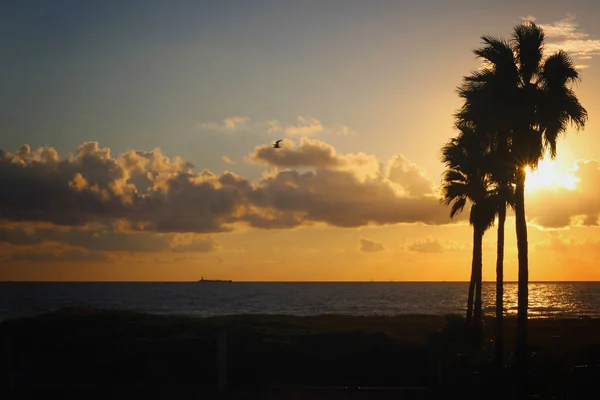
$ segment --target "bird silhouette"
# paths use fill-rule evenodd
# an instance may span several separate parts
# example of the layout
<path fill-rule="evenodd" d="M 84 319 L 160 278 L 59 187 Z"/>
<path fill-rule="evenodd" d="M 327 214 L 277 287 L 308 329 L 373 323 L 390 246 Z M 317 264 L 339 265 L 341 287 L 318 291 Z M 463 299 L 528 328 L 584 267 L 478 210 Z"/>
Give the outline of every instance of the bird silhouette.
<path fill-rule="evenodd" d="M 274 145 L 273 143 L 273 148 L 280 148 L 282 147 L 278 144 L 283 141 L 281 140 L 281 138 L 280 140 L 275 141 Z"/>

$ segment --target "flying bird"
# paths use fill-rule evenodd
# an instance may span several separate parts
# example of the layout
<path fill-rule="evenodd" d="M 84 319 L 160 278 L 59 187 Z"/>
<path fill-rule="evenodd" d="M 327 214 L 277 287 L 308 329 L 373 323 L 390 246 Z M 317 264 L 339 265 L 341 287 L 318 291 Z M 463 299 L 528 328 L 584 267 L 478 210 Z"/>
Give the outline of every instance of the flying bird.
<path fill-rule="evenodd" d="M 280 148 L 282 147 L 278 144 L 283 141 L 281 140 L 281 138 L 280 140 L 275 141 L 274 145 L 273 143 L 273 148 Z"/>

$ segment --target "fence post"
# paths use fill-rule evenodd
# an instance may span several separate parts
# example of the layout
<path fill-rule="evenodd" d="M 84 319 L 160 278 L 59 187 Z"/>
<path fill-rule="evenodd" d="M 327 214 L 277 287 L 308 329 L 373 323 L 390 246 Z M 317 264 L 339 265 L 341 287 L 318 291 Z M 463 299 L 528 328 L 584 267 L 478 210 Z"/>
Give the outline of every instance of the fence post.
<path fill-rule="evenodd" d="M 0 371 L 2 371 L 2 386 L 12 387 L 13 383 L 14 374 L 13 365 L 12 342 L 10 335 L 10 333 L 6 333 L 3 338 L 2 343 L 3 350 L 5 361 L 4 365 L 0 366 Z"/>
<path fill-rule="evenodd" d="M 224 327 L 219 330 L 217 340 L 217 364 L 218 386 L 218 391 L 224 391 L 226 387 L 226 351 L 226 330 Z"/>

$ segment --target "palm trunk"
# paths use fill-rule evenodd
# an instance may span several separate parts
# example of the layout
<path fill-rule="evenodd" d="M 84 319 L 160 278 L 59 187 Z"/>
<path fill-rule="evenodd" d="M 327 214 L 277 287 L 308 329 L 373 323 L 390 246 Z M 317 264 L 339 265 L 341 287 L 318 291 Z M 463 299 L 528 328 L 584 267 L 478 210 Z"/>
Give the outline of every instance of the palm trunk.
<path fill-rule="evenodd" d="M 482 320 L 482 244 L 484 231 L 479 229 L 475 229 L 474 238 L 473 256 L 474 260 L 475 282 L 474 316 L 473 326 L 475 337 L 477 340 L 478 345 L 481 338 Z"/>
<path fill-rule="evenodd" d="M 504 232 L 506 216 L 506 205 L 503 201 L 498 213 L 497 246 L 496 280 L 496 326 L 495 349 L 495 357 L 499 372 L 502 371 L 504 363 L 503 357 L 504 353 L 503 308 L 503 270 L 504 248 Z"/>
<path fill-rule="evenodd" d="M 516 230 L 518 253 L 518 307 L 516 337 L 516 348 L 515 350 L 517 373 L 522 379 L 522 389 L 526 392 L 527 370 L 528 346 L 527 315 L 528 311 L 528 253 L 527 230 L 525 215 L 524 193 L 525 179 L 525 172 L 523 168 L 517 170 L 515 207 L 516 225 Z"/>
<path fill-rule="evenodd" d="M 466 326 L 468 330 L 472 329 L 473 312 L 474 294 L 475 290 L 476 274 L 476 247 L 475 245 L 477 233 L 477 229 L 474 229 L 473 248 L 472 263 L 472 267 L 470 281 L 469 285 L 467 305 L 466 322 Z"/>
<path fill-rule="evenodd" d="M 467 327 L 469 327 L 469 330 L 472 325 L 473 313 L 473 305 L 475 286 L 475 281 L 474 276 L 472 270 L 469 286 L 467 305 L 466 322 Z"/>

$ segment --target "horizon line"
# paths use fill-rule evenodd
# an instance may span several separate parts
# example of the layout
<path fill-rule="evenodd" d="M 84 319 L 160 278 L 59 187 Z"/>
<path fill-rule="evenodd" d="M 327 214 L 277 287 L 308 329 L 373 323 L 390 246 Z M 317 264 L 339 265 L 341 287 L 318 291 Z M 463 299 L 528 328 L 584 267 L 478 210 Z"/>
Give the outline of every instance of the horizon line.
<path fill-rule="evenodd" d="M 282 281 L 242 280 L 233 280 L 230 282 L 221 282 L 224 283 L 469 283 L 469 281 L 459 280 L 425 281 L 408 281 L 396 280 L 344 281 Z M 141 280 L 66 280 L 62 281 L 56 280 L 29 280 L 25 281 L 15 280 L 0 280 L 0 284 L 3 283 L 198 283 L 198 280 L 175 281 Z M 529 281 L 528 284 L 537 283 L 600 283 L 600 280 L 539 280 L 535 281 Z M 518 283 L 518 281 L 502 281 L 506 284 Z M 482 283 L 497 283 L 492 279 L 491 281 L 482 281 Z"/>

